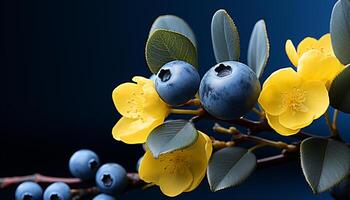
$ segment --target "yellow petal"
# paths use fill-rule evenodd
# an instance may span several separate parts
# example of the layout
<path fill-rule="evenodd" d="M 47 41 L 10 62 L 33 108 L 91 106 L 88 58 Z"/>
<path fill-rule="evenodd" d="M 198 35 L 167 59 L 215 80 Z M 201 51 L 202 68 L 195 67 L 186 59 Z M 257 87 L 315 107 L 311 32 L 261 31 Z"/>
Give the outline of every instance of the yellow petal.
<path fill-rule="evenodd" d="M 183 151 L 184 155 L 190 162 L 189 168 L 192 174 L 193 178 L 193 182 L 191 186 L 186 190 L 186 192 L 191 191 L 198 187 L 205 175 L 208 162 L 212 152 L 212 142 L 210 138 L 208 136 L 201 132 L 199 132 L 198 138 L 195 144 L 188 148 Z"/>
<path fill-rule="evenodd" d="M 134 144 L 145 143 L 146 140 L 148 136 L 153 129 L 159 125 L 163 123 L 164 119 L 160 119 L 148 117 L 144 119 L 132 119 L 124 117 L 122 117 L 113 128 L 112 132 L 113 136 L 116 140 L 119 140 L 124 142 L 128 144 Z"/>
<path fill-rule="evenodd" d="M 112 94 L 113 101 L 119 113 L 124 116 L 130 118 L 138 118 L 138 117 L 142 112 L 142 105 L 143 105 L 145 101 L 144 101 L 142 88 L 136 84 L 132 83 L 124 83 L 115 88 Z"/>
<path fill-rule="evenodd" d="M 299 43 L 297 50 L 297 52 L 300 58 L 304 53 L 305 53 L 310 50 L 315 49 L 319 49 L 318 39 L 317 41 L 316 39 L 311 37 L 308 37 L 306 38 Z"/>
<path fill-rule="evenodd" d="M 152 80 L 146 78 L 141 76 L 135 76 L 132 78 L 132 82 L 133 81 L 140 85 L 141 86 L 145 85 L 146 84 L 154 84 Z"/>
<path fill-rule="evenodd" d="M 148 183 L 157 183 L 159 182 L 159 178 L 163 173 L 164 175 L 164 168 L 162 162 L 161 163 L 160 159 L 154 159 L 154 158 L 149 150 L 146 150 L 146 152 L 144 155 L 140 164 L 139 171 L 139 175 L 142 180 Z"/>
<path fill-rule="evenodd" d="M 298 64 L 299 57 L 295 48 L 294 45 L 291 40 L 287 40 L 285 46 L 285 50 L 287 55 L 289 59 L 296 68 Z"/>
<path fill-rule="evenodd" d="M 299 60 L 298 74 L 304 79 L 309 80 L 317 80 L 321 81 L 325 84 L 327 88 L 329 88 L 331 83 L 338 73 L 343 69 L 343 65 L 338 61 L 336 57 L 332 57 L 323 55 L 319 50 L 311 50 L 304 54 L 303 55 Z"/>
<path fill-rule="evenodd" d="M 299 132 L 301 130 L 299 129 L 295 129 L 295 130 L 287 128 L 283 126 L 279 123 L 278 116 L 273 116 L 266 113 L 267 121 L 268 119 L 268 124 L 278 133 L 284 136 L 288 136 L 293 135 Z"/>
<path fill-rule="evenodd" d="M 290 129 L 295 130 L 303 128 L 311 124 L 314 118 L 314 114 L 313 113 L 310 109 L 305 106 L 305 110 L 301 111 L 288 110 L 279 116 L 279 122 L 282 126 L 287 128 Z"/>
<path fill-rule="evenodd" d="M 306 99 L 305 106 L 309 108 L 310 110 L 314 115 L 313 119 L 316 119 L 323 115 L 326 111 L 329 105 L 329 99 L 328 92 L 326 88 L 322 82 L 318 81 L 307 81 L 302 85 L 302 89 L 306 91 Z"/>
<path fill-rule="evenodd" d="M 287 90 L 294 87 L 298 87 L 301 83 L 301 78 L 292 68 L 288 67 L 289 68 L 283 68 L 276 71 L 271 74 L 266 80 L 263 85 L 263 88 L 267 87 L 268 85 L 273 84 L 278 85 L 282 91 L 285 90 Z"/>
<path fill-rule="evenodd" d="M 319 43 L 320 49 L 324 55 L 331 56 L 335 56 L 332 48 L 331 37 L 329 33 L 328 33 L 324 35 L 319 39 Z"/>
<path fill-rule="evenodd" d="M 187 167 L 182 167 L 178 166 L 172 173 L 168 173 L 161 176 L 159 180 L 159 185 L 162 192 L 166 195 L 172 197 L 176 196 L 182 193 L 183 192 L 188 188 L 189 188 L 193 181 L 193 179 L 192 175 L 190 171 Z"/>
<path fill-rule="evenodd" d="M 260 94 L 258 101 L 264 110 L 266 112 L 272 115 L 278 115 L 284 112 L 285 111 L 285 107 L 283 106 L 282 97 L 282 93 L 279 87 L 280 86 L 278 86 L 274 84 L 269 84 L 268 86 L 264 87 Z"/>

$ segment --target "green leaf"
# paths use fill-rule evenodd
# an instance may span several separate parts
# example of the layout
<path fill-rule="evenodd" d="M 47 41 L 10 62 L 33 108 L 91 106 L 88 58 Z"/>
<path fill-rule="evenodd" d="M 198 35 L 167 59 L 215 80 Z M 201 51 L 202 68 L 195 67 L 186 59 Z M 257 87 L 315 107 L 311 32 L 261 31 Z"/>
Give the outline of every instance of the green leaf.
<path fill-rule="evenodd" d="M 188 24 L 181 18 L 173 15 L 162 15 L 164 16 L 159 16 L 154 22 L 152 25 L 149 36 L 150 35 L 156 30 L 159 29 L 163 29 L 179 33 L 185 36 L 190 39 L 192 43 L 196 46 L 196 41 L 195 36 L 192 30 Z"/>
<path fill-rule="evenodd" d="M 227 12 L 222 9 L 217 11 L 214 15 L 212 19 L 211 25 L 211 29 L 212 43 L 215 56 L 217 63 L 225 61 L 238 61 L 240 56 L 240 41 L 238 32 L 234 22 Z"/>
<path fill-rule="evenodd" d="M 239 147 L 228 147 L 230 148 L 225 148 L 218 151 L 213 154 L 209 163 L 207 170 L 207 176 L 210 187 L 213 192 L 218 191 L 226 188 L 233 187 L 238 185 L 246 179 L 254 170 L 256 166 L 256 158 L 254 154 L 247 150 Z"/>
<path fill-rule="evenodd" d="M 171 61 L 177 60 L 181 60 L 189 63 L 195 67 L 198 68 L 197 59 L 197 52 L 195 47 L 191 41 L 185 36 L 176 32 L 161 29 L 157 29 L 152 33 L 148 39 L 146 46 L 146 60 L 149 68 L 153 74 L 157 73 L 160 68 L 165 64 Z"/>
<path fill-rule="evenodd" d="M 335 140 L 319 138 L 310 138 L 303 141 L 300 148 L 301 154 L 301 164 L 304 175 L 308 183 L 312 189 L 314 193 L 320 193 L 328 190 L 332 187 L 337 184 L 345 178 L 349 174 L 350 166 L 350 149 L 344 144 Z"/>
<path fill-rule="evenodd" d="M 152 154 L 154 158 L 158 158 L 162 154 L 169 153 L 178 150 L 183 149 L 192 145 L 196 141 L 198 137 L 198 133 L 193 124 L 187 121 L 183 120 L 170 120 L 155 128 L 148 137 L 146 143 Z"/>
<path fill-rule="evenodd" d="M 268 61 L 269 55 L 270 46 L 265 23 L 264 20 L 259 20 L 255 25 L 251 34 L 248 50 L 247 61 L 248 64 L 256 74 L 259 79 L 263 73 Z"/>
<path fill-rule="evenodd" d="M 332 45 L 334 52 L 336 56 L 340 61 L 341 63 L 345 64 L 345 65 L 350 63 L 350 0 L 340 0 L 334 5 L 331 17 L 330 25 L 330 29 Z"/>
<path fill-rule="evenodd" d="M 340 74 L 339 73 L 335 79 L 334 79 L 332 83 L 329 91 L 330 103 L 333 107 L 343 112 L 350 113 L 350 65 L 348 65 Z"/>

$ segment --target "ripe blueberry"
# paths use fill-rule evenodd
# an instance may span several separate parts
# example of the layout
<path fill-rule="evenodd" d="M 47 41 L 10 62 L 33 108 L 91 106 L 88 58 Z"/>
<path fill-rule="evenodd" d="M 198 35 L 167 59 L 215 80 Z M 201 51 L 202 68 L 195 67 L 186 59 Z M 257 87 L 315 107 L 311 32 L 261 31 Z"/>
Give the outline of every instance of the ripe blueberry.
<path fill-rule="evenodd" d="M 76 152 L 72 155 L 69 161 L 69 167 L 71 174 L 75 177 L 83 179 L 90 179 L 94 177 L 98 168 L 100 164 L 100 162 L 98 157 L 93 151 L 85 149 Z"/>
<path fill-rule="evenodd" d="M 118 164 L 113 163 L 109 163 L 101 166 L 98 170 L 96 174 L 96 183 L 97 187 L 101 190 L 101 192 L 109 194 L 115 194 L 120 193 L 124 190 L 127 185 L 128 180 L 126 171 L 123 167 Z"/>
<path fill-rule="evenodd" d="M 238 118 L 250 111 L 256 103 L 261 89 L 260 83 L 255 74 L 248 66 L 242 63 L 233 61 L 227 61 L 218 64 L 208 70 L 201 81 L 199 91 L 201 102 L 206 111 L 212 115 L 220 119 L 227 120 Z"/>
<path fill-rule="evenodd" d="M 70 187 L 65 183 L 61 182 L 57 182 L 52 184 L 47 187 L 44 193 L 44 200 L 71 200 L 71 196 Z"/>
<path fill-rule="evenodd" d="M 95 200 L 116 200 L 114 197 L 106 194 L 100 194 L 96 196 L 92 199 Z"/>
<path fill-rule="evenodd" d="M 41 186 L 36 183 L 32 182 L 23 182 L 25 183 L 21 183 L 17 188 L 15 194 L 15 199 L 18 200 L 40 200 L 42 199 L 43 191 L 41 187 Z"/>
<path fill-rule="evenodd" d="M 164 102 L 170 105 L 177 105 L 185 103 L 189 100 L 194 97 L 198 89 L 200 81 L 200 77 L 196 69 L 190 64 L 186 62 L 182 61 L 171 61 L 163 66 L 159 71 L 156 78 L 155 83 L 156 88 L 157 92 Z"/>

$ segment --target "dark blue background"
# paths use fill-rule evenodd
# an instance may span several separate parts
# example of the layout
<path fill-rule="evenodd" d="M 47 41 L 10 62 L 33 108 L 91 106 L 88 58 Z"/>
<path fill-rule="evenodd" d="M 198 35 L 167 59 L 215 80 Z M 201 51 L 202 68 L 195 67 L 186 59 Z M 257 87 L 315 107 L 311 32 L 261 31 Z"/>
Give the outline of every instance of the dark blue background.
<path fill-rule="evenodd" d="M 157 16 L 165 14 L 175 14 L 185 19 L 192 27 L 197 37 L 199 52 L 200 74 L 203 75 L 207 69 L 215 63 L 210 36 L 210 24 L 212 15 L 217 9 L 224 8 L 230 13 L 239 29 L 241 39 L 242 61 L 245 61 L 249 36 L 255 22 L 262 18 L 266 20 L 271 46 L 271 52 L 267 70 L 263 78 L 267 77 L 273 70 L 291 65 L 284 52 L 284 43 L 289 38 L 297 43 L 306 36 L 320 37 L 329 31 L 329 21 L 331 10 L 335 0 L 320 1 L 312 0 L 214 0 L 141 0 L 137 1 L 103 0 L 73 0 L 47 1 L 10 0 L 1 2 L 0 86 L 1 90 L 0 107 L 0 176 L 24 175 L 36 172 L 58 176 L 69 176 L 67 164 L 70 155 L 76 150 L 82 148 L 90 148 L 96 151 L 104 162 L 120 162 L 130 171 L 134 171 L 136 161 L 142 154 L 142 148 L 114 141 L 111 135 L 111 129 L 119 117 L 112 103 L 111 92 L 118 84 L 128 81 L 135 75 L 150 76 L 144 57 L 144 48 L 150 26 Z M 196 198 L 209 199 L 217 198 L 242 199 L 330 199 L 330 194 L 313 195 L 304 179 L 298 162 L 292 162 L 278 166 L 259 170 L 240 187 L 217 193 L 210 193 L 205 183 L 193 193 L 181 195 L 176 199 L 192 199 Z M 124 199 L 151 198 L 165 199 L 158 189 L 154 188 L 143 192 L 137 191 L 127 194 Z M 321 134 L 328 134 L 324 119 L 320 119 L 308 130 Z M 341 133 L 348 133 L 350 128 L 344 124 L 349 117 L 341 114 Z M 13 188 L 0 192 L 0 199 L 12 199 Z"/>

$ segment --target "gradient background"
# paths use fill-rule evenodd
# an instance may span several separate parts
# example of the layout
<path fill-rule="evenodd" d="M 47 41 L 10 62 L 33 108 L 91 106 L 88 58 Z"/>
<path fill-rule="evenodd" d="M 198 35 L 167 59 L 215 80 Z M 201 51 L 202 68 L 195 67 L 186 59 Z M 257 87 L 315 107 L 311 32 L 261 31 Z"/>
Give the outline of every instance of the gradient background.
<path fill-rule="evenodd" d="M 138 1 L 114 0 L 72 0 L 48 1 L 9 0 L 1 2 L 0 60 L 1 74 L 0 83 L 1 93 L 0 106 L 0 176 L 26 175 L 36 172 L 56 176 L 70 176 L 67 165 L 70 154 L 81 148 L 91 148 L 99 154 L 103 162 L 118 162 L 130 171 L 134 171 L 136 161 L 142 154 L 142 148 L 117 142 L 111 136 L 111 129 L 119 117 L 112 103 L 111 92 L 119 84 L 130 80 L 135 75 L 150 76 L 144 57 L 144 48 L 150 26 L 157 16 L 165 14 L 176 14 L 188 22 L 196 34 L 199 51 L 200 74 L 203 75 L 207 69 L 215 63 L 210 36 L 210 24 L 212 15 L 217 9 L 224 8 L 231 14 L 239 30 L 241 41 L 242 62 L 246 61 L 246 53 L 251 30 L 256 21 L 262 18 L 266 20 L 271 46 L 270 60 L 263 80 L 273 71 L 279 68 L 291 65 L 284 52 L 284 43 L 289 37 L 296 45 L 303 38 L 307 36 L 319 37 L 328 32 L 331 9 L 336 0 L 263 0 L 143 0 Z M 206 181 L 194 192 L 181 195 L 175 199 L 217 199 L 331 199 L 330 194 L 313 195 L 302 174 L 299 162 L 291 162 L 285 164 L 256 171 L 242 186 L 216 193 L 210 193 Z M 156 187 L 145 191 L 132 191 L 120 199 L 152 198 L 167 199 Z M 320 119 L 307 129 L 320 134 L 328 134 L 328 130 L 324 123 L 324 119 Z M 0 192 L 0 199 L 13 199 L 14 187 Z M 345 124 L 349 117 L 341 114 L 340 131 L 344 134 L 350 130 Z M 209 134 L 211 124 L 202 123 Z"/>

